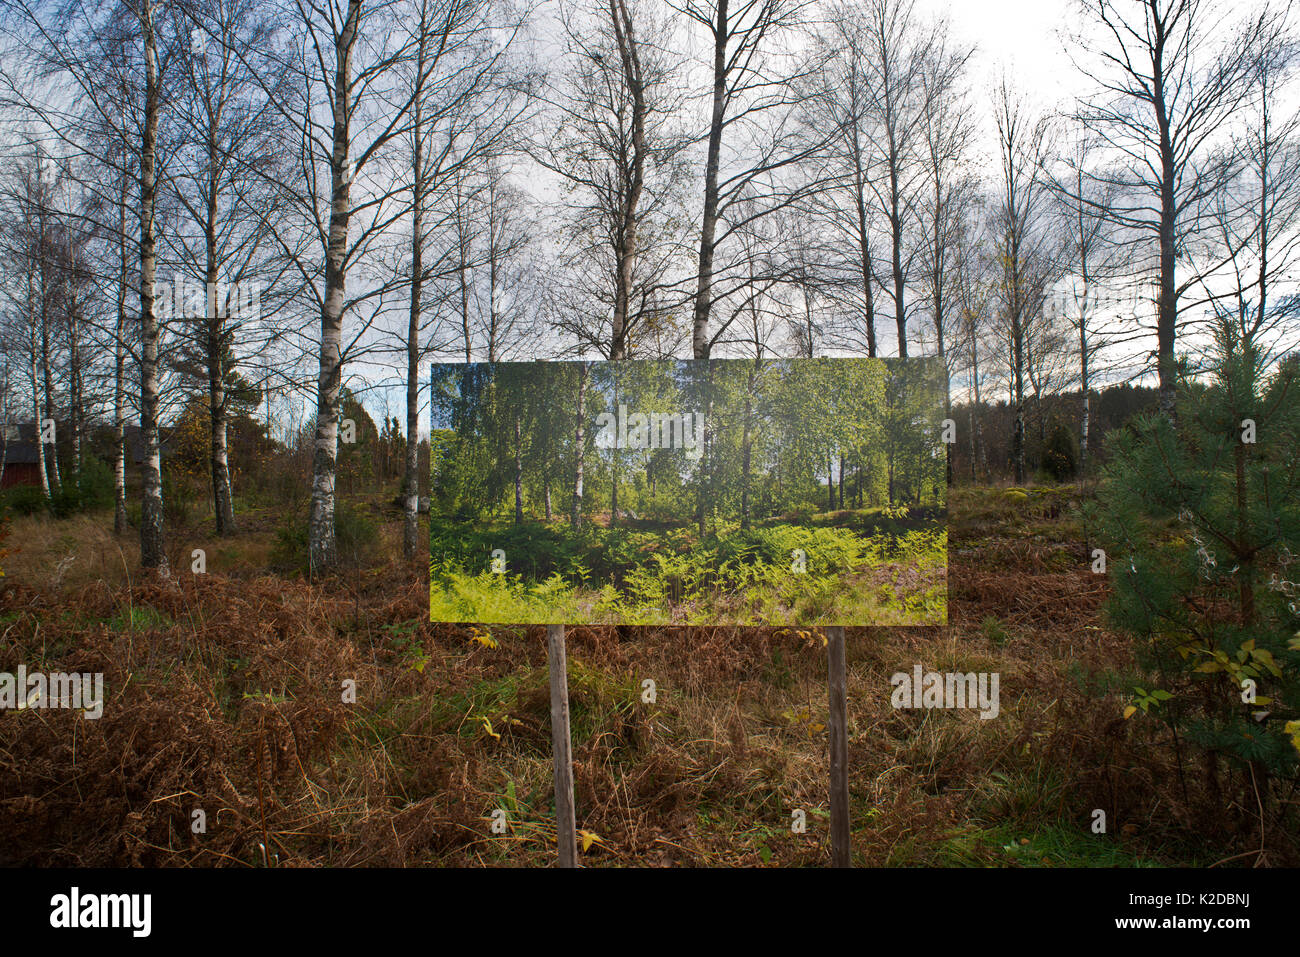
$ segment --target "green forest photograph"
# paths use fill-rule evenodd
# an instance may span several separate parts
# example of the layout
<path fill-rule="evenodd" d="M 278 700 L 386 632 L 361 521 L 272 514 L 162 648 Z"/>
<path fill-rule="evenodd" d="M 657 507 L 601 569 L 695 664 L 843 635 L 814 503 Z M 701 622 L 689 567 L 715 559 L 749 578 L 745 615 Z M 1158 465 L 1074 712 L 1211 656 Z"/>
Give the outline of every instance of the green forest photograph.
<path fill-rule="evenodd" d="M 947 382 L 943 364 L 932 359 L 817 358 L 441 364 L 431 370 L 430 621 L 512 624 L 755 625 L 933 625 L 947 623 L 946 461 L 941 436 Z"/>

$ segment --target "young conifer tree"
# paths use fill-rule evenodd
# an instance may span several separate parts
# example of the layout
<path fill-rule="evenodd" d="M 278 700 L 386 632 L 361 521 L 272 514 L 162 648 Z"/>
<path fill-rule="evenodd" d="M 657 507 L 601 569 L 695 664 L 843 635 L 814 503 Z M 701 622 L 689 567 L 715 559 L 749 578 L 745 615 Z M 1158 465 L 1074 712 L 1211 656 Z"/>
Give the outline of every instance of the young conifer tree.
<path fill-rule="evenodd" d="M 1199 746 L 1203 768 L 1183 777 L 1204 783 L 1201 797 L 1219 812 L 1235 800 L 1272 826 L 1288 814 L 1283 787 L 1293 786 L 1300 762 L 1300 514 L 1300 362 L 1294 357 L 1270 365 L 1230 318 L 1219 320 L 1204 379 L 1183 375 L 1178 394 L 1178 429 L 1165 414 L 1142 416 L 1113 440 L 1094 518 L 1105 548 L 1114 590 L 1107 612 L 1114 625 L 1137 638 L 1137 658 L 1147 676 L 1124 715 L 1135 721 L 1157 719 L 1170 727 L 1182 764 L 1184 742 Z"/>

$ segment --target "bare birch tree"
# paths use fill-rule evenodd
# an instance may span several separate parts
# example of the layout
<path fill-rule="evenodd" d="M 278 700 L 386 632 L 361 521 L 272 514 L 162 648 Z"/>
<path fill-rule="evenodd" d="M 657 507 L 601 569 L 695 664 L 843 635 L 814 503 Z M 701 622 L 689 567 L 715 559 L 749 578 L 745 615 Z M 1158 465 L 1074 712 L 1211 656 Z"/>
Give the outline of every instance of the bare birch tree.
<path fill-rule="evenodd" d="M 1046 270 L 1041 229 L 1046 196 L 1045 182 L 1040 174 L 1044 162 L 1047 125 L 1042 119 L 1035 120 L 1004 79 L 995 95 L 995 118 L 998 136 L 1000 178 L 994 212 L 994 242 L 1001 274 L 1000 293 L 1004 333 L 1009 347 L 1009 392 L 1015 414 L 1012 454 L 1016 484 L 1023 484 L 1026 478 L 1025 443 L 1025 402 L 1032 327 L 1036 315 L 1041 313 L 1046 290 L 1044 280 Z"/>
<path fill-rule="evenodd" d="M 1206 228 L 1206 203 L 1232 179 L 1232 156 L 1218 147 L 1228 123 L 1249 94 L 1253 24 L 1239 29 L 1231 25 L 1232 5 L 1198 0 L 1148 0 L 1139 4 L 1117 0 L 1076 0 L 1089 32 L 1075 39 L 1082 54 L 1081 70 L 1097 89 L 1076 110 L 1075 121 L 1106 145 L 1114 160 L 1095 175 L 1117 191 L 1112 200 L 1097 209 L 1110 223 L 1155 246 L 1158 289 L 1156 308 L 1157 365 L 1161 408 L 1173 417 L 1177 372 L 1175 349 L 1182 296 L 1197 280 L 1197 270 L 1187 254 L 1194 238 Z M 1177 275 L 1181 259 L 1185 276 Z"/>
<path fill-rule="evenodd" d="M 799 136 L 793 109 L 807 93 L 803 79 L 816 68 L 811 62 L 798 60 L 783 44 L 804 21 L 811 4 L 805 0 L 669 0 L 670 6 L 705 31 L 711 63 L 711 89 L 705 147 L 703 203 L 692 321 L 692 352 L 696 359 L 706 359 L 726 329 L 709 323 L 714 303 L 747 285 L 744 257 L 738 257 L 730 284 L 720 284 L 728 272 L 717 263 L 718 250 L 754 218 L 788 206 L 800 196 L 800 188 L 781 181 L 781 175 L 820 150 L 829 134 L 812 140 Z M 747 214 L 730 215 L 741 200 L 747 201 Z"/>

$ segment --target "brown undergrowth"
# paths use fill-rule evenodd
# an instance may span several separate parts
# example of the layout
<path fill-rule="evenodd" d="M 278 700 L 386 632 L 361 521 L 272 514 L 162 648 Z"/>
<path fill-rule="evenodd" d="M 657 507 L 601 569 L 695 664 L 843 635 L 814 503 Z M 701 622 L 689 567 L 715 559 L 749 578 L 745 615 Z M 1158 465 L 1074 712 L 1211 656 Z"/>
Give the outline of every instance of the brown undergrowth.
<path fill-rule="evenodd" d="M 57 710 L 0 711 L 0 863 L 47 865 L 304 866 L 411 865 L 547 865 L 555 855 L 544 629 L 467 628 L 428 624 L 425 564 L 391 561 L 316 584 L 257 572 L 252 557 L 267 552 L 253 531 L 238 544 L 209 543 L 220 558 L 208 575 L 194 576 L 179 545 L 172 584 L 140 584 L 129 545 L 87 524 L 15 527 L 14 543 L 27 544 L 0 581 L 0 670 L 104 672 L 107 699 L 100 719 Z M 849 629 L 849 741 L 856 863 L 877 865 L 1212 863 L 1257 842 L 1248 814 L 1207 824 L 1195 783 L 1160 728 L 1121 719 L 1132 665 L 1126 641 L 1103 626 L 1104 579 L 1089 572 L 1080 536 L 1060 503 L 1037 514 L 985 492 L 954 495 L 948 628 Z M 797 630 L 576 628 L 569 635 L 574 774 L 586 865 L 820 865 L 828 860 L 825 653 L 819 634 Z M 1000 673 L 1000 715 L 985 722 L 973 711 L 894 710 L 889 676 L 917 665 L 927 670 Z M 1107 812 L 1107 835 L 1090 832 L 1095 808 Z M 493 811 L 505 812 L 506 834 L 491 832 Z M 790 830 L 797 809 L 807 816 L 806 834 Z M 1275 861 L 1292 852 L 1281 839 Z"/>

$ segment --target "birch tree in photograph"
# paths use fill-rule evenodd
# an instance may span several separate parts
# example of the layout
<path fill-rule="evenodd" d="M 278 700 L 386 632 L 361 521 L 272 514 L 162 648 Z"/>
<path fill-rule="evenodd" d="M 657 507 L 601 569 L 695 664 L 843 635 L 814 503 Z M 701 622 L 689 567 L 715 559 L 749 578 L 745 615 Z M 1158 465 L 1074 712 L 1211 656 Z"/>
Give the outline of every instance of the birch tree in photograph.
<path fill-rule="evenodd" d="M 353 58 L 362 22 L 361 0 L 348 0 L 345 11 L 329 3 L 328 29 L 320 29 L 334 58 L 333 75 L 324 75 L 332 111 L 331 146 L 328 165 L 330 180 L 328 226 L 325 236 L 325 270 L 321 312 L 311 508 L 309 519 L 309 563 L 312 573 L 327 571 L 338 564 L 334 526 L 336 469 L 342 374 L 342 331 L 345 303 L 349 225 L 352 214 L 351 190 L 357 164 L 350 157 L 352 132 L 351 123 L 357 94 Z M 336 11 L 342 13 L 341 20 L 334 17 Z"/>
<path fill-rule="evenodd" d="M 119 174 L 120 186 L 117 198 L 117 230 L 114 236 L 118 254 L 118 272 L 114 284 L 116 303 L 116 320 L 113 337 L 114 372 L 113 379 L 114 496 L 114 531 L 118 536 L 126 533 L 128 522 L 126 499 L 126 435 L 127 413 L 127 380 L 126 371 L 128 323 L 127 312 L 130 290 L 131 247 L 127 227 L 127 213 L 130 194 L 130 179 L 128 170 L 124 169 Z"/>
<path fill-rule="evenodd" d="M 418 468 L 420 335 L 422 326 L 423 289 L 426 276 L 423 258 L 425 233 L 424 216 L 428 183 L 425 175 L 426 155 L 423 90 L 428 74 L 426 64 L 430 57 L 428 32 L 426 28 L 429 4 L 421 1 L 417 43 L 414 65 L 413 119 L 411 133 L 412 196 L 411 201 L 411 282 L 406 339 L 406 446 L 404 460 L 402 495 L 403 511 L 403 556 L 409 560 L 415 556 L 419 549 L 418 532 L 419 483 Z"/>
<path fill-rule="evenodd" d="M 487 343 L 488 362 L 502 361 L 509 350 L 519 349 L 537 332 L 536 324 L 531 320 L 535 310 L 532 285 L 536 266 L 529 258 L 533 238 L 539 230 L 525 195 L 510 179 L 512 170 L 503 161 L 497 160 L 491 162 L 483 174 L 482 208 L 483 232 L 483 280 L 476 286 L 483 340 Z"/>
<path fill-rule="evenodd" d="M 578 376 L 576 406 L 574 479 L 570 523 L 571 527 L 575 532 L 581 527 L 584 498 L 584 480 L 585 452 L 587 441 L 585 430 L 587 393 L 589 388 L 590 368 L 588 362 L 578 362 Z"/>
<path fill-rule="evenodd" d="M 94 330 L 106 354 L 113 356 L 106 400 L 111 409 L 114 487 L 114 532 L 125 535 L 128 525 L 126 489 L 127 424 L 138 417 L 138 391 L 132 387 L 134 368 L 139 359 L 140 326 L 134 304 L 138 299 L 139 232 L 135 217 L 142 139 L 143 72 L 135 26 L 128 22 L 126 30 L 106 30 L 86 44 L 85 60 L 72 59 L 62 67 L 72 74 L 87 77 L 81 84 L 83 110 L 52 123 L 65 131 L 62 142 L 81 167 L 79 183 L 91 195 L 92 221 L 86 225 L 97 235 L 102 246 L 97 269 L 100 285 L 112 289 L 107 305 L 112 310 L 101 316 Z"/>
<path fill-rule="evenodd" d="M 993 291 L 997 284 L 995 258 L 983 252 L 988 225 L 982 210 L 977 209 L 968 222 L 969 233 L 966 242 L 959 245 L 957 258 L 954 264 L 961 343 L 965 358 L 963 371 L 968 381 L 968 410 L 967 436 L 971 483 L 977 482 L 981 474 L 988 476 L 986 449 L 982 434 L 981 413 L 981 391 L 987 374 L 984 360 L 987 350 L 986 340 L 990 324 Z"/>
<path fill-rule="evenodd" d="M 52 372 L 53 356 L 53 313 L 58 291 L 58 279 L 55 267 L 56 242 L 53 205 L 58 184 L 47 177 L 47 166 L 53 165 L 38 147 L 33 158 L 35 181 L 32 210 L 35 229 L 33 236 L 40 284 L 40 296 L 38 300 L 40 369 L 43 406 L 37 420 L 41 428 L 42 463 L 48 474 L 47 479 L 51 493 L 59 493 L 62 489 L 58 457 L 57 428 L 46 430 L 46 423 L 57 423 L 55 385 Z"/>
<path fill-rule="evenodd" d="M 876 358 L 878 351 L 875 290 L 878 283 L 874 244 L 875 208 L 871 185 L 875 170 L 875 130 L 871 110 L 874 99 L 868 55 L 871 47 L 867 19 L 859 5 L 843 3 L 834 6 L 818 42 L 822 47 L 823 70 L 816 77 L 815 93 L 806 103 L 807 122 L 835 131 L 824 151 L 811 158 L 812 176 L 823 179 L 822 188 L 810 196 L 811 218 L 843 239 L 843 243 L 828 243 L 828 256 L 836 260 L 838 248 L 852 250 L 847 263 L 837 264 L 845 279 L 829 284 L 831 294 L 842 301 L 855 317 L 847 322 L 843 334 L 846 344 Z"/>
<path fill-rule="evenodd" d="M 478 224 L 472 210 L 473 194 L 475 187 L 467 169 L 462 167 L 453 175 L 448 193 L 452 253 L 454 257 L 455 295 L 461 334 L 460 338 L 465 362 L 472 362 L 474 335 L 471 307 L 475 248 L 477 238 Z"/>
<path fill-rule="evenodd" d="M 28 159 L 17 166 L 13 183 L 6 191 L 12 225 L 7 244 L 7 256 L 16 266 L 21 276 L 12 312 L 20 318 L 21 335 L 12 338 L 23 343 L 31 397 L 30 411 L 36 432 L 34 439 L 42 491 L 48 501 L 57 490 L 57 463 L 57 448 L 43 427 L 45 419 L 52 417 L 50 362 L 50 314 L 54 296 L 53 249 L 50 222 L 52 196 L 43 154 L 34 148 Z"/>
<path fill-rule="evenodd" d="M 4 207 L 12 223 L 5 242 L 5 254 L 13 259 L 15 276 L 22 277 L 9 292 L 13 310 L 26 331 L 27 352 L 30 356 L 33 394 L 32 417 L 38 435 L 35 440 L 43 487 L 51 497 L 63 492 L 65 476 L 59 462 L 60 440 L 71 439 L 73 472 L 77 472 L 83 409 L 80 376 L 84 352 L 86 264 L 82 258 L 86 250 L 86 227 L 76 206 L 80 195 L 66 159 L 51 155 L 39 145 L 32 145 L 26 157 L 19 157 L 4 188 Z"/>
<path fill-rule="evenodd" d="M 106 83 L 105 108 L 91 128 L 91 149 L 104 159 L 101 229 L 109 247 L 103 269 L 105 282 L 113 288 L 113 326 L 104 330 L 111 343 L 113 360 L 111 412 L 112 420 L 114 492 L 114 534 L 125 535 L 128 527 L 126 474 L 127 464 L 127 426 L 133 403 L 128 372 L 128 358 L 138 355 L 139 325 L 130 318 L 138 265 L 138 237 L 130 220 L 134 184 L 138 179 L 138 148 L 127 117 L 134 101 L 129 65 L 118 51 L 111 51 L 105 63 L 114 82 Z"/>
<path fill-rule="evenodd" d="M 128 343 L 138 343 L 143 322 L 137 322 L 134 303 L 142 293 L 137 272 L 141 263 L 140 222 L 141 155 L 146 145 L 144 114 L 147 75 L 143 23 L 144 6 L 127 4 L 109 9 L 81 5 L 57 7 L 60 16 L 49 16 L 55 4 L 29 0 L 0 0 L 0 30 L 10 54 L 0 66 L 0 102 L 23 118 L 23 126 L 57 153 L 65 170 L 77 167 L 76 185 L 89 198 L 89 205 L 70 212 L 76 230 L 112 238 L 122 268 L 100 265 L 101 278 L 113 271 L 117 303 L 116 329 L 97 329 L 113 344 L 116 424 L 118 438 L 115 527 L 120 534 L 126 527 L 124 448 Z M 76 378 L 80 380 L 85 355 L 78 354 Z M 152 76 L 157 80 L 158 62 L 155 48 Z M 42 447 L 42 472 L 49 457 Z M 160 515 L 160 509 L 150 509 L 150 517 Z M 161 529 L 151 537 L 160 541 Z"/>
<path fill-rule="evenodd" d="M 949 48 L 945 35 L 936 31 L 925 69 L 921 72 L 922 96 L 921 146 L 925 180 L 917 204 L 917 216 L 923 237 L 920 261 L 923 294 L 928 305 L 937 356 L 944 365 L 949 381 L 945 398 L 945 417 L 952 418 L 951 379 L 962 357 L 951 349 L 957 336 L 957 297 L 955 260 L 961 243 L 968 241 L 967 223 L 978 184 L 968 164 L 975 131 L 960 82 L 972 51 L 968 48 Z M 952 444 L 945 444 L 946 482 L 952 484 Z"/>
<path fill-rule="evenodd" d="M 610 0 L 610 25 L 618 52 L 618 61 L 630 113 L 627 145 L 623 148 L 617 182 L 619 186 L 613 242 L 616 266 L 614 298 L 609 357 L 614 360 L 624 358 L 627 352 L 634 272 L 638 246 L 639 206 L 645 185 L 646 163 L 647 78 L 643 66 L 644 56 L 626 0 Z"/>
<path fill-rule="evenodd" d="M 0 197 L 4 209 L 3 256 L 6 281 L 0 287 L 9 301 L 9 308 L 0 314 L 7 319 L 4 341 L 12 361 L 21 361 L 23 374 L 30 388 L 24 408 L 39 432 L 44 406 L 40 369 L 41 341 L 41 315 L 47 301 L 45 264 L 46 254 L 41 225 L 42 180 L 35 155 L 8 172 L 9 181 Z M 37 463 L 43 497 L 48 501 L 52 495 L 46 461 L 46 444 L 39 435 L 33 436 L 38 458 Z"/>
<path fill-rule="evenodd" d="M 111 11 L 87 7 L 67 8 L 67 17 L 48 19 L 46 5 L 25 0 L 5 0 L 6 11 L 25 37 L 35 79 L 69 84 L 74 97 L 43 99 L 32 89 L 19 94 L 23 107 L 39 120 L 42 130 L 72 154 L 101 162 L 113 162 L 113 153 L 96 157 L 90 144 L 102 142 L 107 131 L 116 131 L 131 159 L 117 173 L 129 169 L 135 177 L 128 213 L 135 264 L 133 300 L 139 302 L 138 343 L 140 439 L 142 447 L 141 565 L 162 580 L 171 577 L 166 553 L 160 441 L 161 326 L 156 301 L 158 242 L 157 214 L 160 189 L 160 130 L 175 21 L 159 0 L 127 0 Z"/>
<path fill-rule="evenodd" d="M 836 244 L 816 234 L 822 221 L 820 217 L 806 211 L 798 211 L 786 218 L 784 248 L 787 260 L 787 276 L 796 296 L 796 306 L 786 313 L 785 322 L 796 356 L 811 358 L 817 353 L 817 341 L 825 335 L 820 299 L 833 297 L 830 301 L 839 301 L 840 276 L 837 272 L 832 249 Z"/>
<path fill-rule="evenodd" d="M 139 19 L 144 65 L 144 101 L 142 138 L 140 150 L 139 221 L 140 246 L 140 398 L 141 436 L 144 446 L 142 487 L 141 552 L 142 566 L 164 579 L 170 575 L 165 547 L 159 423 L 159 345 L 160 331 L 155 304 L 156 256 L 155 208 L 158 194 L 158 138 L 162 96 L 162 79 L 159 69 L 157 21 L 158 4 L 153 0 L 133 0 L 133 11 Z"/>
<path fill-rule="evenodd" d="M 65 161 L 63 179 L 66 185 L 56 198 L 55 221 L 54 263 L 58 278 L 56 304 L 57 333 L 63 344 L 67 433 L 71 446 L 71 486 L 78 498 L 83 491 L 84 445 L 87 421 L 87 369 L 93 357 L 89 336 L 94 318 L 97 295 L 95 269 L 92 247 L 95 236 L 95 224 L 92 197 L 78 185 L 76 172 L 71 161 Z"/>

